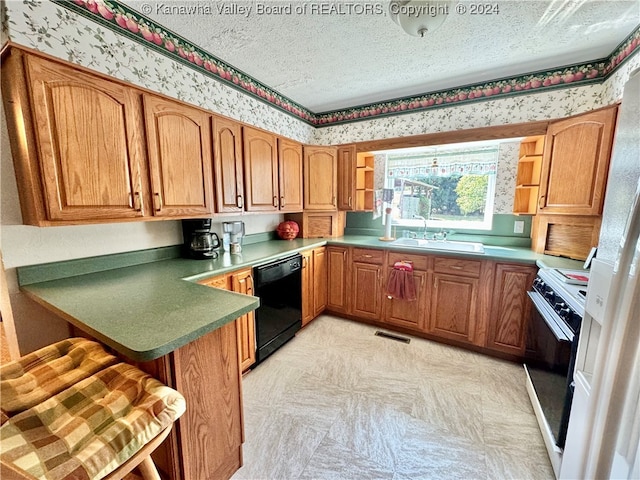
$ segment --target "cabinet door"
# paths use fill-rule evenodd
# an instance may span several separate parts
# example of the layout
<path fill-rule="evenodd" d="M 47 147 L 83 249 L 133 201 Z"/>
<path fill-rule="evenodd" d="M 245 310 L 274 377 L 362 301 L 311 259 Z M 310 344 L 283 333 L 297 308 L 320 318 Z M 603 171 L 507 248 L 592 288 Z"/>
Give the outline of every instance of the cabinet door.
<path fill-rule="evenodd" d="M 276 145 L 276 136 L 244 126 L 243 131 L 244 157 L 245 192 L 246 207 L 246 211 L 277 211 L 279 206 L 278 189 L 278 163 Z"/>
<path fill-rule="evenodd" d="M 255 319 L 254 312 L 252 311 L 235 320 L 239 329 L 238 337 L 240 344 L 240 360 L 241 370 L 244 372 L 255 363 L 256 347 L 255 324 Z M 251 269 L 245 269 L 245 270 L 234 272 L 231 277 L 231 287 L 232 291 L 249 295 L 254 295 L 254 289 Z"/>
<path fill-rule="evenodd" d="M 555 213 L 581 215 L 598 215 L 602 213 L 604 194 L 613 138 L 617 107 L 611 107 L 550 124 L 547 133 L 544 152 L 538 213 Z"/>
<path fill-rule="evenodd" d="M 337 189 L 337 208 L 340 210 L 354 210 L 356 194 L 356 167 L 357 163 L 356 154 L 356 149 L 355 145 L 344 146 L 337 149 L 337 176 L 338 180 Z"/>
<path fill-rule="evenodd" d="M 188 410 L 178 421 L 179 428 L 174 429 L 179 439 L 182 475 L 174 478 L 193 479 L 228 478 L 241 466 L 243 434 L 243 418 L 240 374 L 238 360 L 236 323 L 232 322 L 197 339 L 174 351 L 171 355 L 174 368 L 175 388 L 183 394 L 188 405 Z"/>
<path fill-rule="evenodd" d="M 349 310 L 349 305 L 348 301 L 349 289 L 348 249 L 344 247 L 329 246 L 327 250 L 328 282 L 327 309 L 333 312 L 346 314 Z"/>
<path fill-rule="evenodd" d="M 382 266 L 364 263 L 354 262 L 352 265 L 352 276 L 354 288 L 353 295 L 353 302 L 352 314 L 359 317 L 379 320 L 381 312 L 381 280 Z"/>
<path fill-rule="evenodd" d="M 226 212 L 243 212 L 244 191 L 241 125 L 234 121 L 218 117 L 213 117 L 212 122 L 214 145 L 214 168 L 216 201 L 217 211 L 221 213 Z"/>
<path fill-rule="evenodd" d="M 40 58 L 25 56 L 28 74 L 35 131 L 39 153 L 47 216 L 48 220 L 91 221 L 98 219 L 115 219 L 139 217 L 150 213 L 143 190 L 141 169 L 144 163 L 143 125 L 138 97 L 134 90 Z"/>
<path fill-rule="evenodd" d="M 281 212 L 300 212 L 303 210 L 302 175 L 302 145 L 296 142 L 281 138 L 278 138 L 278 145 L 279 183 L 279 195 L 278 204 Z"/>
<path fill-rule="evenodd" d="M 433 283 L 430 306 L 430 318 L 429 333 L 436 335 L 473 344 L 476 322 L 478 289 L 479 279 L 439 273 L 435 272 L 433 276 Z"/>
<path fill-rule="evenodd" d="M 210 216 L 214 213 L 212 191 L 213 187 L 210 122 L 209 115 L 201 110 L 158 97 L 144 94 L 143 98 L 147 133 L 147 141 L 153 201 L 154 215 L 163 217 Z"/>
<path fill-rule="evenodd" d="M 325 247 L 321 247 L 313 250 L 313 256 L 314 302 L 313 306 L 314 318 L 321 314 L 325 310 L 327 303 L 327 256 Z"/>
<path fill-rule="evenodd" d="M 427 327 L 427 289 L 429 276 L 428 272 L 413 270 L 413 279 L 415 283 L 417 296 L 416 300 L 412 301 L 396 299 L 384 293 L 384 311 L 383 320 L 387 323 L 404 327 L 419 331 L 426 331 Z M 386 277 L 387 281 L 394 268 L 386 268 Z"/>
<path fill-rule="evenodd" d="M 310 322 L 314 317 L 314 286 L 313 263 L 313 251 L 310 250 L 301 252 L 302 258 L 302 326 L 304 326 Z"/>
<path fill-rule="evenodd" d="M 334 147 L 314 147 L 304 146 L 304 210 L 335 210 L 337 201 L 337 149 Z"/>
<path fill-rule="evenodd" d="M 531 305 L 527 295 L 537 272 L 537 268 L 529 266 L 497 263 L 496 267 L 495 282 L 487 342 L 487 347 L 493 349 L 517 355 L 524 355 L 525 343 L 525 335 L 531 312 Z"/>

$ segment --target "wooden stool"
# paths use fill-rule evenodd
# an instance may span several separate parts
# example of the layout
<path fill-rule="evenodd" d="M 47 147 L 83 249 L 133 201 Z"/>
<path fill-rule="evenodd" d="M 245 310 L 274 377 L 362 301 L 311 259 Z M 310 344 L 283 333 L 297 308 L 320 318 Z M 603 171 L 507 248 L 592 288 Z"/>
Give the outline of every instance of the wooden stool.
<path fill-rule="evenodd" d="M 50 480 L 75 479 L 81 480 L 108 479 L 119 479 L 138 466 L 145 480 L 160 479 L 150 455 L 169 433 L 173 422 L 185 412 L 185 402 L 182 395 L 131 365 L 119 362 L 103 368 L 22 411 L 17 406 L 33 403 L 33 398 L 42 395 L 43 387 L 51 382 L 38 382 L 33 368 L 25 368 L 24 357 L 1 368 L 0 374 L 22 369 L 32 377 L 32 388 L 23 388 L 28 402 L 21 402 L 19 398 L 4 399 L 5 392 L 11 392 L 11 388 L 4 386 L 2 402 L 14 406 L 0 428 L 0 454 L 2 479 L 30 479 L 37 478 Z M 13 381 L 13 385 L 26 385 L 18 380 L 23 376 L 14 374 L 8 379 L 0 376 L 0 382 Z M 35 357 L 39 368 L 45 372 L 42 351 L 37 351 Z M 71 368 L 65 370 L 65 378 L 80 375 Z M 62 356 L 52 355 L 56 360 Z"/>

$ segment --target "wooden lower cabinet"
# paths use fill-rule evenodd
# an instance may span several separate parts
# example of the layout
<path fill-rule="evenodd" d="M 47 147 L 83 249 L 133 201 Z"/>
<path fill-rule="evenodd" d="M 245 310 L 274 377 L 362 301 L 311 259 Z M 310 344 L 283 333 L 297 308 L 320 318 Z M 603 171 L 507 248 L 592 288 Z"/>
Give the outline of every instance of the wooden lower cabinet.
<path fill-rule="evenodd" d="M 525 350 L 525 336 L 531 311 L 531 304 L 526 293 L 530 289 L 537 272 L 537 268 L 531 266 L 499 263 L 496 266 L 493 297 L 487 342 L 486 346 L 491 349 L 522 356 Z"/>
<path fill-rule="evenodd" d="M 383 267 L 379 265 L 357 262 L 352 263 L 352 281 L 355 288 L 353 290 L 353 297 L 352 314 L 362 318 L 379 319 L 381 312 L 381 300 L 382 292 L 381 279 Z"/>
<path fill-rule="evenodd" d="M 184 479 L 209 478 L 229 478 L 242 465 L 243 419 L 240 370 L 238 362 L 237 337 L 237 322 L 232 322 L 175 351 L 172 355 L 176 389 L 184 395 L 187 405 L 187 413 L 179 419 L 177 433 L 182 454 L 182 470 Z"/>
<path fill-rule="evenodd" d="M 327 259 L 328 278 L 327 301 L 327 310 L 340 314 L 349 314 L 350 277 L 349 272 L 349 248 L 336 246 L 328 246 L 326 251 Z"/>
<path fill-rule="evenodd" d="M 240 347 L 241 370 L 244 372 L 254 364 L 256 359 L 256 344 L 255 321 L 255 313 L 252 311 L 236 319 L 239 330 L 238 336 Z M 242 293 L 248 295 L 254 295 L 254 287 L 251 267 L 231 274 L 231 290 L 235 292 Z"/>
<path fill-rule="evenodd" d="M 315 249 L 301 252 L 303 259 L 302 284 L 302 326 L 304 326 L 324 311 L 327 304 L 327 258 L 326 247 L 320 247 Z"/>
<path fill-rule="evenodd" d="M 479 282 L 477 278 L 469 278 L 448 274 L 434 273 L 432 290 L 430 319 L 428 331 L 436 335 L 468 343 L 473 343 L 475 335 Z"/>
<path fill-rule="evenodd" d="M 237 322 L 231 322 L 152 362 L 136 363 L 138 367 L 180 392 L 185 398 L 187 406 L 185 414 L 179 419 L 167 438 L 153 454 L 154 461 L 163 474 L 163 478 L 178 480 L 207 478 L 228 479 L 242 466 L 242 445 L 244 438 L 243 409 L 241 391 L 241 375 L 239 367 Z"/>
<path fill-rule="evenodd" d="M 399 328 L 403 332 L 412 333 L 462 346 L 467 345 L 498 354 L 507 354 L 512 358 L 523 356 L 526 329 L 531 315 L 527 294 L 537 270 L 535 266 L 459 257 L 452 257 L 429 254 L 419 255 L 399 252 L 351 247 L 328 246 L 328 297 L 327 310 L 345 316 Z M 413 276 L 416 286 L 417 298 L 413 301 L 390 298 L 387 292 L 387 282 L 395 262 L 400 260 L 411 261 L 414 267 Z"/>
<path fill-rule="evenodd" d="M 387 266 L 383 286 L 383 322 L 392 325 L 411 329 L 415 331 L 423 332 L 427 331 L 431 280 L 433 265 L 432 256 L 410 254 L 391 251 L 387 257 Z M 388 294 L 389 278 L 397 262 L 407 262 L 413 266 L 413 278 L 416 290 L 416 299 L 412 301 L 394 298 Z"/>
<path fill-rule="evenodd" d="M 428 296 L 429 273 L 425 271 L 419 271 L 413 270 L 413 278 L 416 288 L 416 299 L 412 301 L 394 298 L 387 294 L 385 288 L 383 304 L 383 321 L 390 324 L 413 329 L 420 331 L 425 331 L 427 325 L 426 318 L 428 310 L 427 300 Z M 389 276 L 394 269 L 388 266 L 384 282 L 388 281 Z"/>
<path fill-rule="evenodd" d="M 256 347 L 255 318 L 255 313 L 252 311 L 236 319 L 238 330 L 238 349 L 240 357 L 240 366 L 243 373 L 255 363 Z M 198 283 L 212 287 L 219 288 L 249 295 L 254 295 L 252 274 L 252 270 L 248 268 L 225 275 L 221 275 L 205 279 L 198 282 Z"/>

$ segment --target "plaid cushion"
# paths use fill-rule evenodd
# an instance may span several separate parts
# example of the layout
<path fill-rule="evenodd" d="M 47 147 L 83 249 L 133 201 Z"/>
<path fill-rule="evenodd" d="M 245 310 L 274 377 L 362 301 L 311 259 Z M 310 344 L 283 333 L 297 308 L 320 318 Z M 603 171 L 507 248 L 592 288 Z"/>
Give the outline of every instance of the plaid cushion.
<path fill-rule="evenodd" d="M 159 433 L 185 412 L 185 400 L 179 393 L 139 370 L 131 365 L 120 363 L 103 370 L 59 393 L 48 400 L 10 418 L 0 429 L 0 456 L 2 460 L 40 479 L 53 480 L 65 479 L 84 480 L 102 478 L 127 460 Z"/>
<path fill-rule="evenodd" d="M 28 409 L 98 371 L 117 362 L 117 358 L 109 354 L 96 342 L 81 338 L 74 338 L 61 341 L 38 350 L 0 367 L 0 406 L 4 418 Z"/>

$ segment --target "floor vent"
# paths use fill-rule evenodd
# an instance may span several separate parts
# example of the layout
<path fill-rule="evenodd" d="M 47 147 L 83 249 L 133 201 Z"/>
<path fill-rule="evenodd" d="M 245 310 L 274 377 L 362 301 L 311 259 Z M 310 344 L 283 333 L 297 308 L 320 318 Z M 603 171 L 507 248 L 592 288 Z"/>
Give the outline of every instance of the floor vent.
<path fill-rule="evenodd" d="M 390 339 L 408 344 L 409 342 L 410 344 L 410 339 L 408 338 L 386 332 L 380 331 L 376 331 L 374 335 Z"/>

